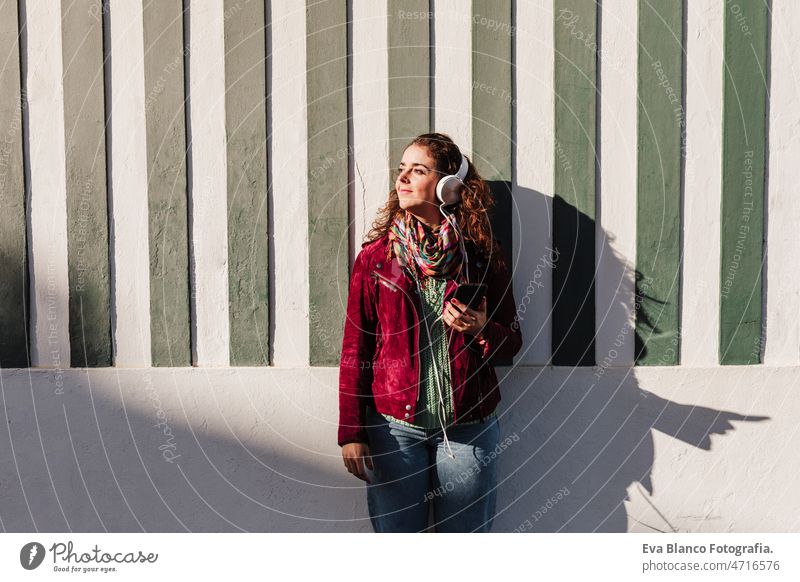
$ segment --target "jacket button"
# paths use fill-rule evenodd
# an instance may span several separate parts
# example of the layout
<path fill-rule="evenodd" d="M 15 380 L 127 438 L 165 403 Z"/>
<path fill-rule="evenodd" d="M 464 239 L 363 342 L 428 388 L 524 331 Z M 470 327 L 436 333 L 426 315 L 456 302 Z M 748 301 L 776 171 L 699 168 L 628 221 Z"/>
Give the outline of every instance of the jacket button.
<path fill-rule="evenodd" d="M 411 406 L 410 404 L 407 404 L 405 408 L 408 411 L 410 411 L 412 407 Z"/>
<path fill-rule="evenodd" d="M 409 418 L 410 416 L 410 414 L 409 413 L 405 413 L 405 418 Z"/>
<path fill-rule="evenodd" d="M 382 268 L 382 264 L 381 262 L 377 262 L 376 265 L 377 268 Z"/>
<path fill-rule="evenodd" d="M 481 268 L 483 265 L 484 264 L 480 261 L 477 261 L 476 263 L 476 267 Z"/>

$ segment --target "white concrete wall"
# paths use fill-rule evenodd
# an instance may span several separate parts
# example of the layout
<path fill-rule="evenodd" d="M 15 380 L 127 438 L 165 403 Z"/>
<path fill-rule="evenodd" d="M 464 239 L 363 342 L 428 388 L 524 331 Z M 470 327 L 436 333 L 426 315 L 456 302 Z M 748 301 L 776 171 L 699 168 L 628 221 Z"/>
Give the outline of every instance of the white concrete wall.
<path fill-rule="evenodd" d="M 364 485 L 345 472 L 336 443 L 337 399 L 336 368 L 212 369 L 69 370 L 61 374 L 45 370 L 3 371 L 0 382 L 6 430 L 0 431 L 0 515 L 4 531 L 370 531 Z M 689 532 L 798 531 L 800 527 L 800 456 L 798 369 L 753 366 L 698 369 L 673 368 L 607 369 L 603 375 L 589 369 L 523 367 L 498 370 L 504 382 L 500 411 L 501 437 L 512 444 L 499 453 L 501 479 L 494 532 L 512 531 L 528 518 L 538 531 L 674 531 Z M 540 508 L 563 488 L 570 493 L 542 513 Z"/>

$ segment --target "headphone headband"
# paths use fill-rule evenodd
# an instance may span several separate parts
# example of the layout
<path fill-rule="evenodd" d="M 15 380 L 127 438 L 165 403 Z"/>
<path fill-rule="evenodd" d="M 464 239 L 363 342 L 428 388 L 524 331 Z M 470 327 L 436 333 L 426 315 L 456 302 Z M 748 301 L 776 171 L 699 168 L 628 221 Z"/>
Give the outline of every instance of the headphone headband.
<path fill-rule="evenodd" d="M 436 195 L 440 202 L 446 206 L 456 204 L 461 201 L 461 191 L 464 185 L 464 180 L 467 175 L 469 167 L 469 163 L 466 157 L 461 152 L 461 162 L 457 173 L 444 176 L 438 182 L 436 188 Z"/>
<path fill-rule="evenodd" d="M 461 163 L 456 175 L 457 178 L 462 181 L 466 178 L 469 166 L 467 158 L 461 153 Z"/>

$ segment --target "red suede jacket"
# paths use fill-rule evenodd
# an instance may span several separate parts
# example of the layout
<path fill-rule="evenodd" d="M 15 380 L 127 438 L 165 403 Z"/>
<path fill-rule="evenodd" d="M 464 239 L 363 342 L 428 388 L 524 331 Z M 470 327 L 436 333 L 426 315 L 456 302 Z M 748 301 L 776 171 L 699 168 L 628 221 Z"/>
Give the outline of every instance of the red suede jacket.
<path fill-rule="evenodd" d="M 365 421 L 366 406 L 370 404 L 379 412 L 413 423 L 420 384 L 419 332 L 422 307 L 415 283 L 395 258 L 387 262 L 388 234 L 374 242 L 364 244 L 354 263 L 350 284 L 340 364 L 339 385 L 340 414 L 338 436 L 339 446 L 351 442 L 368 442 Z M 455 423 L 484 418 L 495 409 L 501 398 L 493 362 L 498 359 L 512 358 L 520 349 L 522 340 L 518 325 L 514 323 L 516 311 L 511 279 L 506 268 L 489 264 L 468 245 L 470 281 L 487 283 L 487 321 L 480 344 L 472 335 L 461 333 L 446 326 L 450 339 L 450 355 L 454 418 Z M 450 279 L 446 285 L 444 301 L 448 301 L 454 294 L 457 283 Z"/>

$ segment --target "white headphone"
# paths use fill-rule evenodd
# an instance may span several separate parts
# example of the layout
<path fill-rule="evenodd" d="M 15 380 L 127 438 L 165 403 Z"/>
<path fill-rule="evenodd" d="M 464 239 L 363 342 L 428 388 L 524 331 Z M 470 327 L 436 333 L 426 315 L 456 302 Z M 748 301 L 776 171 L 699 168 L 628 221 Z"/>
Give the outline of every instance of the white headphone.
<path fill-rule="evenodd" d="M 436 185 L 436 195 L 439 201 L 446 206 L 457 204 L 461 201 L 461 193 L 468 170 L 469 164 L 467 158 L 461 153 L 461 164 L 456 174 L 443 176 Z"/>

